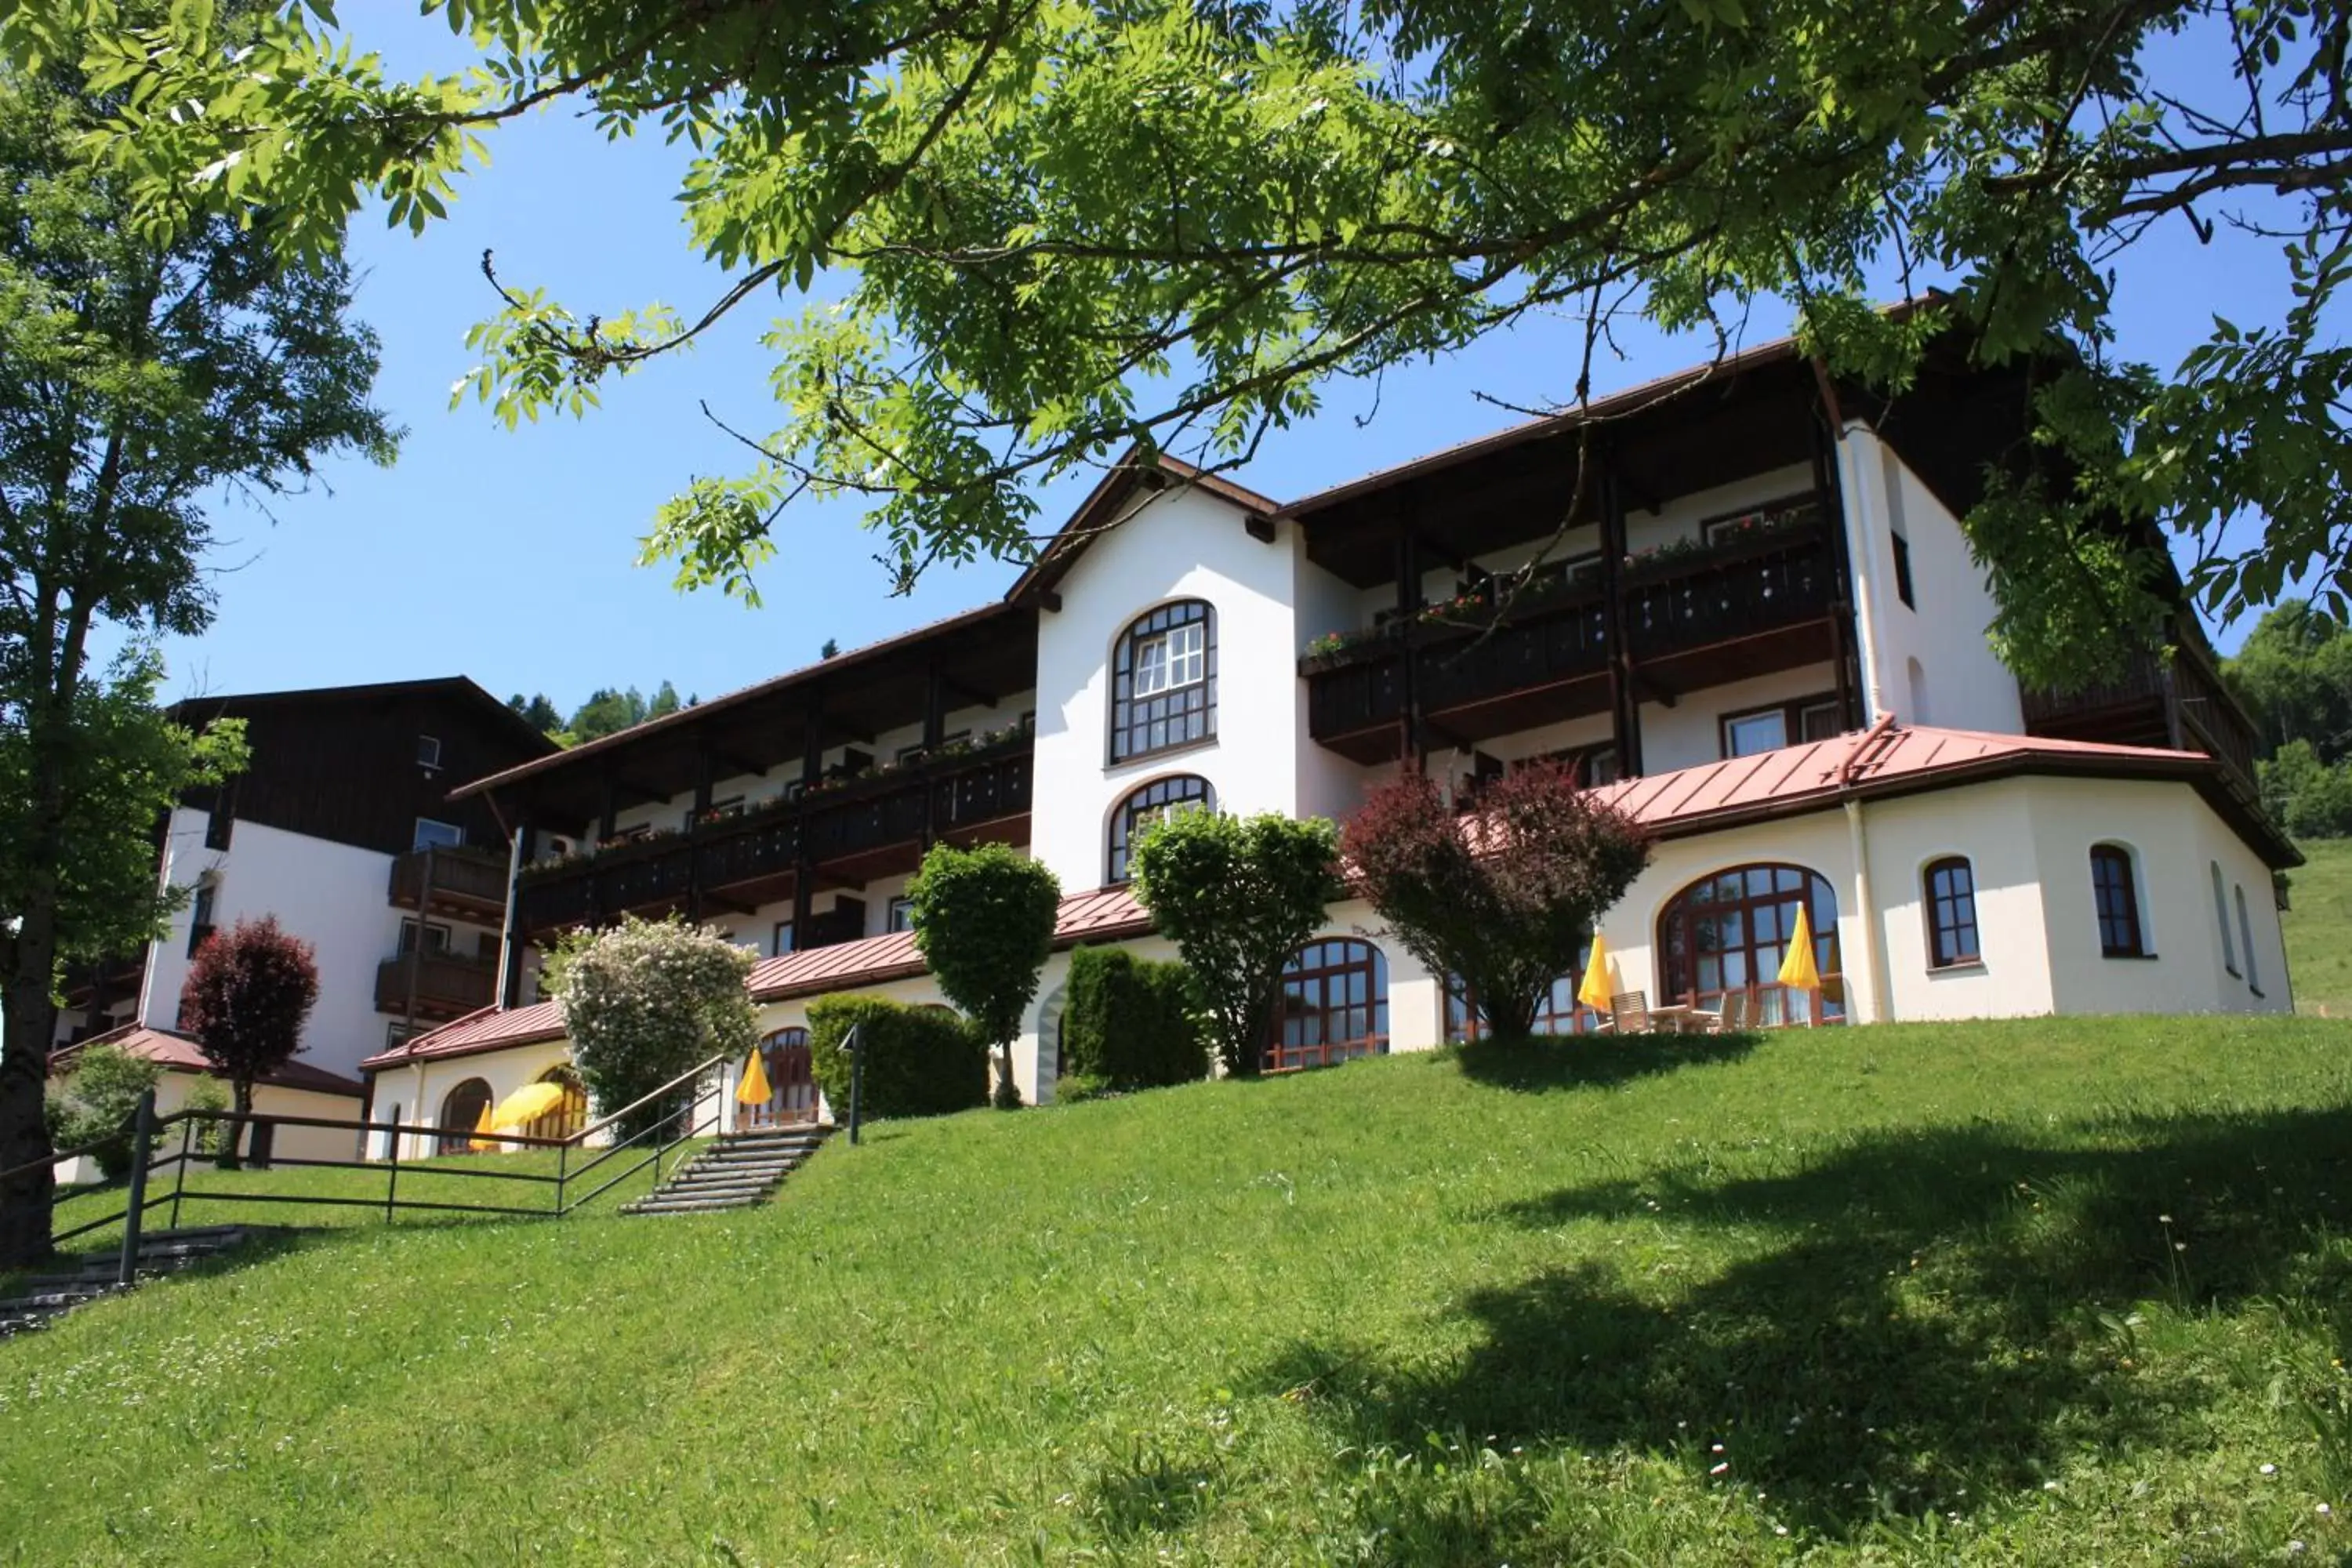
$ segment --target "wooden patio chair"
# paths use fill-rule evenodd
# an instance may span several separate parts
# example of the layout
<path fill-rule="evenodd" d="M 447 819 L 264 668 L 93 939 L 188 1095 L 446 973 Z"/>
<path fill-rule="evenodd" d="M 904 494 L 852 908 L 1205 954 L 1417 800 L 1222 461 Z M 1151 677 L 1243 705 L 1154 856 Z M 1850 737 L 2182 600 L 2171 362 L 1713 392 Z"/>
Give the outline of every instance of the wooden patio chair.
<path fill-rule="evenodd" d="M 1634 991 L 1612 995 L 1611 1002 L 1612 1027 L 1613 1032 L 1620 1035 L 1651 1032 L 1652 1021 L 1645 992 Z"/>

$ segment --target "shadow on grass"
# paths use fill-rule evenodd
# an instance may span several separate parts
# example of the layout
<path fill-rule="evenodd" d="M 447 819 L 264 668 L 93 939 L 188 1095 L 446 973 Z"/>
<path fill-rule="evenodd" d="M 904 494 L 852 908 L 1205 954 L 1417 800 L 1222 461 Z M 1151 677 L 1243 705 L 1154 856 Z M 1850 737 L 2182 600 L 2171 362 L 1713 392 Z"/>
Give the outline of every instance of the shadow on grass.
<path fill-rule="evenodd" d="M 1483 1084 L 1518 1092 L 1539 1093 L 1612 1085 L 1694 1067 L 1734 1062 L 1752 1053 L 1759 1042 L 1754 1034 L 1738 1033 L 1723 1035 L 1649 1034 L 1626 1036 L 1538 1037 L 1521 1040 L 1480 1039 L 1457 1047 L 1465 1076 Z"/>
<path fill-rule="evenodd" d="M 2046 1142 L 1993 1124 L 1867 1141 L 1782 1175 L 1718 1178 L 1703 1163 L 1663 1168 L 1641 1179 L 1566 1189 L 1497 1215 L 1495 1223 L 1541 1226 L 1616 1219 L 1642 1247 L 1640 1267 L 1588 1260 L 1469 1295 L 1451 1310 L 1475 1326 L 1475 1348 L 1446 1362 L 1370 1355 L 1340 1338 L 1303 1339 L 1262 1370 L 1254 1387 L 1307 1406 L 1338 1430 L 1353 1451 L 1425 1452 L 1433 1436 L 1497 1449 L 1641 1452 L 1685 1466 L 1695 1485 L 1768 1492 L 1780 1517 L 1843 1538 L 1932 1510 L 1966 1513 L 2038 1485 L 2079 1456 L 2210 1440 L 2204 1411 L 2223 1391 L 2142 1345 L 2128 1304 L 2154 1297 L 2186 1310 L 2231 1310 L 2260 1299 L 2332 1334 L 2337 1354 L 2352 1338 L 2352 1263 L 2327 1241 L 2352 1215 L 2352 1110 L 2122 1120 L 2054 1130 Z M 1423 1561 L 1512 1561 L 1540 1554 L 1560 1499 L 1532 1496 L 1475 1514 L 1435 1505 L 1402 1527 Z M 1734 1261 L 1680 1288 L 1666 1268 L 1711 1251 Z M 1679 1228 L 1684 1247 L 1657 1245 Z"/>

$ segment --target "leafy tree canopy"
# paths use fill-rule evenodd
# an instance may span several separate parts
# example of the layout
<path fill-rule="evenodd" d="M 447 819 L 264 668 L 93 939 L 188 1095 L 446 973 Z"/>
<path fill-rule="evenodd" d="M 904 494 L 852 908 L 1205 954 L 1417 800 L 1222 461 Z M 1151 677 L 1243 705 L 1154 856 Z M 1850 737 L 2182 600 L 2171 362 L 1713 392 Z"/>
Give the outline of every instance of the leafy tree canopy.
<path fill-rule="evenodd" d="M 265 231 L 181 203 L 171 224 L 142 221 L 122 174 L 94 161 L 89 133 L 131 102 L 121 82 L 91 82 L 79 64 L 122 30 L 166 24 L 162 0 L 125 0 L 44 13 L 0 6 L 0 31 L 14 47 L 36 30 L 46 44 L 38 65 L 11 47 L 0 58 L 0 1170 L 34 1163 L 0 1190 L 0 1268 L 47 1251 L 49 1184 L 41 1106 L 58 962 L 137 946 L 162 913 L 153 880 L 154 822 L 184 788 L 215 781 L 239 759 L 236 733 L 222 728 L 200 742 L 153 710 L 160 666 L 144 648 L 156 636 L 198 636 L 210 622 L 214 599 L 203 569 L 223 498 L 261 499 L 307 484 L 322 458 L 342 454 L 389 461 L 397 434 L 367 399 L 378 362 L 374 335 L 348 318 L 352 279 L 326 245 L 294 261 Z M 203 22 L 221 43 L 252 27 L 255 4 L 203 6 Z M 133 650 L 110 670 L 91 667 L 92 642 L 126 638 Z"/>
<path fill-rule="evenodd" d="M 284 19 L 232 59 L 208 6 L 179 5 L 156 31 L 103 30 L 86 47 L 100 80 L 127 96 L 101 145 L 142 194 L 144 233 L 184 222 L 191 192 L 253 217 L 294 252 L 330 252 L 363 202 L 417 230 L 443 216 L 496 128 L 537 106 L 572 101 L 614 138 L 650 130 L 692 148 L 679 191 L 695 247 L 727 275 L 716 297 L 688 310 L 562 302 L 509 279 L 462 386 L 509 423 L 594 405 L 603 385 L 755 300 L 805 300 L 827 271 L 826 298 L 771 325 L 776 416 L 740 431 L 752 455 L 742 473 L 696 479 L 660 512 L 646 550 L 696 583 L 749 594 L 780 511 L 803 496 L 861 496 L 902 584 L 932 561 L 1029 550 L 1034 486 L 1135 442 L 1226 466 L 1317 405 L 1318 382 L 1444 353 L 1535 313 L 1580 312 L 1596 346 L 1622 314 L 1728 339 L 1758 301 L 1794 301 L 1805 342 L 1840 373 L 1900 387 L 1932 334 L 1959 328 L 1985 358 L 2042 366 L 2020 471 L 1969 520 L 2001 595 L 2004 651 L 2035 683 L 2073 684 L 2120 659 L 2116 626 L 2155 637 L 2166 611 L 2153 534 L 2107 526 L 2119 515 L 2188 535 L 2200 602 L 2222 619 L 2275 598 L 2296 573 L 2340 609 L 2351 352 L 2329 324 L 2352 258 L 2352 0 L 1406 0 L 1108 4 L 1072 0 L 727 0 L 650 10 L 598 0 L 425 0 L 479 56 L 469 69 L 397 81 L 320 0 L 289 0 Z M 2106 320 L 2116 258 L 2160 221 L 2252 228 L 2294 293 L 2278 322 L 2221 321 L 2174 367 L 2119 361 Z M 0 26 L 18 58 L 68 58 L 86 0 L 22 0 Z M 1948 283 L 1949 298 L 1898 321 L 1860 303 L 1888 279 Z M 1591 346 L 1558 394 L 1570 405 L 1589 394 Z M 2267 520 L 2242 542 L 2220 525 L 2244 508 Z M 2227 66 L 2184 80 L 2189 54 Z"/>
<path fill-rule="evenodd" d="M 573 932 L 560 942 L 545 968 L 544 984 L 559 1001 L 576 1066 L 601 1114 L 616 1112 L 713 1056 L 743 1057 L 758 1038 L 757 1018 L 744 984 L 754 957 L 714 928 L 690 925 L 675 916 L 655 922 L 626 916 L 616 927 Z M 623 1128 L 632 1134 L 668 1109 L 656 1103 Z"/>
<path fill-rule="evenodd" d="M 1558 977 L 1570 973 L 1602 914 L 1617 902 L 1649 861 L 1649 840 L 1634 822 L 1579 785 L 1571 771 L 1549 763 L 1521 768 L 1479 790 L 1475 813 L 1457 813 L 1428 776 L 1410 771 L 1375 793 L 1347 824 L 1341 849 L 1365 896 L 1407 949 L 1433 973 L 1459 975 L 1495 1036 L 1509 1039 L 1528 1036 L 1540 1003 Z"/>
<path fill-rule="evenodd" d="M 1292 953 L 1321 926 L 1328 904 L 1343 892 L 1336 873 L 1337 831 L 1327 818 L 1295 819 L 1272 812 L 1244 818 L 1206 810 L 1177 811 L 1147 830 L 1131 853 L 1134 889 L 1160 931 L 1175 942 L 1213 1023 L 1211 1033 L 1226 1072 L 1255 1077 L 1260 1067 L 1284 967 Z"/>
<path fill-rule="evenodd" d="M 2300 838 L 2352 836 L 2352 628 L 2302 599 L 2289 599 L 2265 616 L 2223 668 L 2229 685 L 2258 717 L 2261 755 L 2256 768 L 2264 805 L 2291 835 Z"/>
<path fill-rule="evenodd" d="M 181 994 L 180 1020 L 209 1063 L 230 1080 L 236 1110 L 251 1112 L 255 1082 L 281 1068 L 301 1049 L 301 1036 L 318 995 L 319 979 L 313 946 L 284 931 L 272 915 L 241 921 L 204 942 L 191 963 Z"/>

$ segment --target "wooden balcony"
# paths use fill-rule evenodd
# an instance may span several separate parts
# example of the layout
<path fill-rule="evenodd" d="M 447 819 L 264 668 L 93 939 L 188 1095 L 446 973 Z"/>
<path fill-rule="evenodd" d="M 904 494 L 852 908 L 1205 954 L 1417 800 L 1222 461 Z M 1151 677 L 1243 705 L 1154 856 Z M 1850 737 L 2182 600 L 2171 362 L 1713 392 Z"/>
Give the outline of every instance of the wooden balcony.
<path fill-rule="evenodd" d="M 1468 742 L 1610 710 L 1610 609 L 1597 583 L 1528 603 L 1409 626 L 1300 663 L 1309 684 L 1309 731 L 1314 740 L 1363 763 L 1397 756 L 1404 721 L 1412 710 L 1439 734 Z M 1837 602 L 1835 553 L 1825 529 L 1814 525 L 1628 569 L 1620 587 L 1629 673 L 1643 700 L 1670 700 L 1705 687 L 1830 660 L 1837 647 L 1831 621 Z"/>
<path fill-rule="evenodd" d="M 498 972 L 496 962 L 427 952 L 415 965 L 417 1017 L 437 1021 L 454 1018 L 488 1005 L 497 994 Z M 383 960 L 379 965 L 375 985 L 375 1008 L 380 1012 L 404 1016 L 407 1009 L 412 963 L 409 954 Z"/>
<path fill-rule="evenodd" d="M 507 898 L 509 858 L 503 851 L 465 847 L 443 847 L 431 850 L 431 885 L 428 913 L 496 926 L 503 921 Z M 415 910 L 424 894 L 428 851 L 415 850 L 394 859 L 387 900 L 394 907 Z"/>
<path fill-rule="evenodd" d="M 849 779 L 800 797 L 677 833 L 614 847 L 589 857 L 526 869 L 518 920 L 526 935 L 611 919 L 623 912 L 742 912 L 793 896 L 801 874 L 833 887 L 853 887 L 914 869 L 928 841 L 1025 843 L 1032 789 L 1032 739 L 1026 735 L 991 751 L 950 755 Z"/>
<path fill-rule="evenodd" d="M 2205 752 L 2226 764 L 2237 791 L 2251 801 L 2258 798 L 2255 770 L 2256 737 L 2252 724 L 2200 649 L 2183 640 L 2168 667 L 2148 653 L 2137 654 L 2116 679 L 2064 693 L 2031 689 L 2021 694 L 2027 732 L 2038 736 L 2127 745 L 2180 748 Z"/>

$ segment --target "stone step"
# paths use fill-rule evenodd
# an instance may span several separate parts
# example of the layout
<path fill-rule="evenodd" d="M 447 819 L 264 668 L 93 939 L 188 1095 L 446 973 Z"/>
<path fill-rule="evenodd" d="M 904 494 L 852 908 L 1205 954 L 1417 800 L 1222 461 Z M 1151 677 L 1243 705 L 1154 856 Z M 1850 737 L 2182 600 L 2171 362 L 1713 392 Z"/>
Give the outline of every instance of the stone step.
<path fill-rule="evenodd" d="M 670 1179 L 717 1176 L 742 1179 L 780 1178 L 797 1167 L 796 1163 L 762 1162 L 704 1164 L 697 1163 L 675 1173 Z"/>
<path fill-rule="evenodd" d="M 822 1140 L 734 1146 L 719 1146 L 706 1151 L 696 1157 L 709 1159 L 751 1159 L 807 1156 L 822 1146 Z"/>
<path fill-rule="evenodd" d="M 767 1196 L 777 1186 L 775 1183 L 749 1184 L 740 1183 L 694 1183 L 668 1184 L 659 1190 L 658 1195 L 704 1197 L 740 1196 L 754 1200 Z"/>
<path fill-rule="evenodd" d="M 748 1197 L 723 1200 L 712 1199 L 685 1199 L 643 1200 L 625 1206 L 623 1213 L 634 1215 L 646 1215 L 728 1211 L 755 1206 L 758 1199 Z"/>

